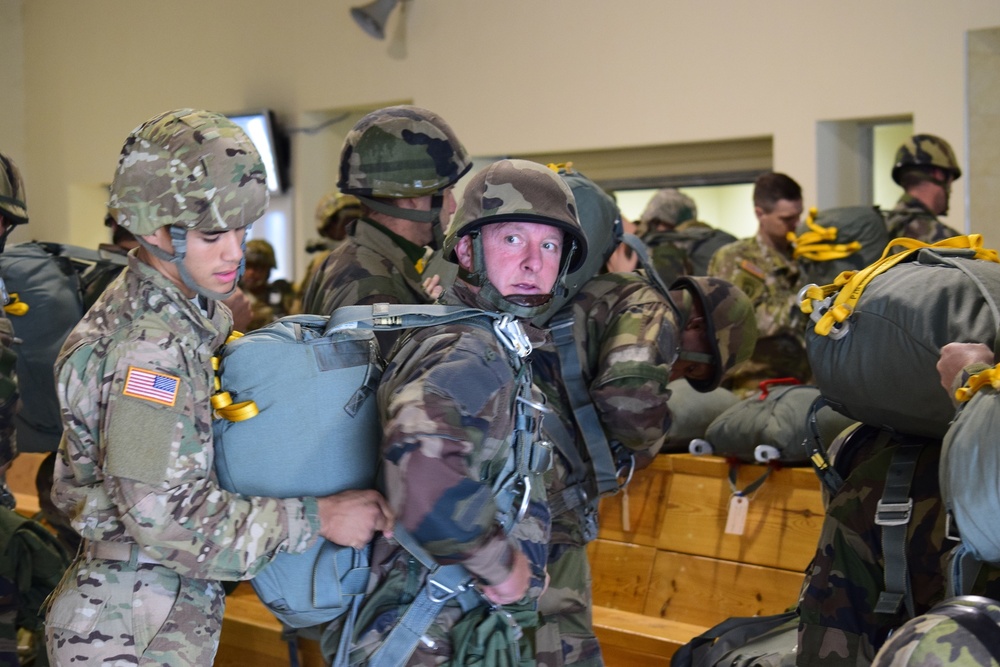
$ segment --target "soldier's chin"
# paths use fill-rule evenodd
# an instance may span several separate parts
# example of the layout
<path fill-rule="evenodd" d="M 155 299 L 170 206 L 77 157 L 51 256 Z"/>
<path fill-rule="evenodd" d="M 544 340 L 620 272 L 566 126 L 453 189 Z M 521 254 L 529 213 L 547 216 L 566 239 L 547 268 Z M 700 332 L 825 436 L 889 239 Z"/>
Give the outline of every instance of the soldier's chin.
<path fill-rule="evenodd" d="M 531 308 L 541 306 L 549 302 L 553 296 L 550 292 L 545 294 L 519 294 L 505 295 L 504 298 L 508 301 L 516 305 Z"/>

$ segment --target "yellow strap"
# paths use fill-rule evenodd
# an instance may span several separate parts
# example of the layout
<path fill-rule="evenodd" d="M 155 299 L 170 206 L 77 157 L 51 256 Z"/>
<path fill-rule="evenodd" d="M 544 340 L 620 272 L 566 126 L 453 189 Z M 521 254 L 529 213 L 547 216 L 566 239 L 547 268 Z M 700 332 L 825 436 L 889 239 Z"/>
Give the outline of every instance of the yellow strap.
<path fill-rule="evenodd" d="M 842 322 L 849 317 L 868 284 L 876 277 L 903 261 L 922 248 L 954 248 L 974 250 L 974 258 L 1000 263 L 1000 257 L 995 250 L 982 248 L 982 235 L 973 235 L 953 237 L 931 244 L 908 238 L 900 238 L 889 241 L 879 260 L 851 275 L 839 290 L 830 308 L 817 322 L 813 330 L 820 335 L 828 335 L 836 323 Z M 896 247 L 903 247 L 902 251 L 893 254 L 889 252 Z M 838 279 L 842 278 L 846 274 L 841 274 Z"/>
<path fill-rule="evenodd" d="M 811 207 L 805 222 L 809 230 L 797 236 L 792 232 L 788 232 L 786 238 L 793 246 L 793 259 L 805 258 L 814 261 L 828 261 L 848 257 L 862 248 L 861 242 L 856 241 L 840 244 L 834 243 L 838 233 L 838 227 L 824 227 L 815 222 L 817 211 L 816 207 Z"/>
<path fill-rule="evenodd" d="M 13 316 L 24 316 L 30 310 L 29 305 L 19 300 L 18 293 L 11 293 L 9 296 L 9 302 L 4 307 L 4 311 Z"/>
<path fill-rule="evenodd" d="M 246 401 L 238 403 L 233 403 L 230 392 L 220 392 L 213 395 L 210 400 L 213 408 L 220 417 L 234 422 L 243 421 L 251 418 L 259 414 L 259 410 L 254 401 Z"/>
<path fill-rule="evenodd" d="M 969 378 L 965 385 L 957 390 L 955 396 L 959 402 L 967 402 L 981 389 L 987 386 L 991 386 L 996 390 L 1000 391 L 1000 364 L 992 368 L 973 375 Z"/>

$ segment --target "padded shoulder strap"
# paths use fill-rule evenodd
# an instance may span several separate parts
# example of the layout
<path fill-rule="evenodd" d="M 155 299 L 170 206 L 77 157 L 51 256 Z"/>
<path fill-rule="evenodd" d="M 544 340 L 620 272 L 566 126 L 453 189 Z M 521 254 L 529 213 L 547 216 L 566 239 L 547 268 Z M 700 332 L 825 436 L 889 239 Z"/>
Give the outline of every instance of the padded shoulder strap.
<path fill-rule="evenodd" d="M 904 603 L 910 619 L 915 615 L 914 605 L 907 564 L 907 526 L 912 517 L 913 501 L 910 494 L 914 472 L 923 444 L 904 443 L 898 445 L 890 464 L 883 494 L 877 505 L 875 524 L 882 526 L 882 538 L 885 590 L 880 594 L 875 607 L 875 613 L 896 614 Z"/>

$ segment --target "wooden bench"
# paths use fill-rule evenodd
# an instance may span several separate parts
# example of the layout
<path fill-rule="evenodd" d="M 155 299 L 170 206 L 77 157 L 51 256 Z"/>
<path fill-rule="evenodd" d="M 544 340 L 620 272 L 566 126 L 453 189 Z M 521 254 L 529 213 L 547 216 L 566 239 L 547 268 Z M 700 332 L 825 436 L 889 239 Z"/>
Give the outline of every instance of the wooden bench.
<path fill-rule="evenodd" d="M 599 538 L 588 547 L 593 571 L 594 623 L 608 667 L 666 666 L 674 652 L 691 638 L 728 617 L 777 613 L 796 603 L 805 568 L 814 554 L 824 515 L 818 480 L 810 468 L 776 470 L 751 498 L 743 536 L 724 533 L 730 496 L 727 464 L 719 458 L 671 455 L 658 457 L 650 467 L 637 473 L 627 492 L 628 526 L 623 519 L 624 493 L 602 501 Z M 243 583 L 228 598 L 216 666 L 288 665 L 288 649 L 277 620 L 261 605 L 249 584 Z M 8 473 L 8 481 L 18 500 L 19 511 L 33 517 L 38 508 L 33 478 L 43 454 L 21 454 Z M 302 667 L 319 667 L 324 664 L 317 642 L 299 638 L 299 657 Z M 765 471 L 760 466 L 741 466 L 738 478 L 740 489 Z"/>

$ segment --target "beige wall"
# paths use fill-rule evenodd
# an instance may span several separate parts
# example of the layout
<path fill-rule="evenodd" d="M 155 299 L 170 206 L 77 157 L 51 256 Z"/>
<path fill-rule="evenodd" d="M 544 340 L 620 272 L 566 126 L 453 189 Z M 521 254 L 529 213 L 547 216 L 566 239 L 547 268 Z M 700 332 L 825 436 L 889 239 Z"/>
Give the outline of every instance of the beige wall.
<path fill-rule="evenodd" d="M 347 9 L 361 0 L 27 0 L 0 0 L 0 39 L 11 34 L 6 20 L 23 12 L 24 85 L 4 107 L 0 137 L 23 145 L 34 236 L 85 244 L 104 235 L 99 220 L 74 222 L 73 202 L 90 200 L 111 175 L 122 139 L 137 123 L 166 108 L 193 106 L 228 111 L 268 106 L 293 125 L 330 109 L 367 108 L 404 99 L 434 109 L 447 118 L 474 155 L 621 147 L 773 135 L 774 168 L 791 174 L 804 186 L 807 205 L 816 201 L 818 121 L 912 116 L 915 130 L 949 137 L 965 165 L 965 31 L 1000 26 L 1000 3 L 995 0 L 816 0 L 806 3 L 790 0 L 625 0 L 410 0 L 406 26 L 406 58 L 393 57 L 389 43 L 368 38 L 349 18 Z M 298 135 L 297 170 L 329 170 L 330 156 L 315 147 L 332 143 L 320 135 Z M 294 195 L 301 238 L 308 237 L 314 198 Z M 966 178 L 958 182 L 949 221 L 964 228 Z M 4 39 L 0 54 L 17 53 Z"/>

